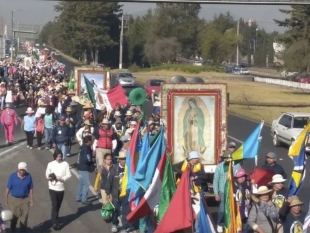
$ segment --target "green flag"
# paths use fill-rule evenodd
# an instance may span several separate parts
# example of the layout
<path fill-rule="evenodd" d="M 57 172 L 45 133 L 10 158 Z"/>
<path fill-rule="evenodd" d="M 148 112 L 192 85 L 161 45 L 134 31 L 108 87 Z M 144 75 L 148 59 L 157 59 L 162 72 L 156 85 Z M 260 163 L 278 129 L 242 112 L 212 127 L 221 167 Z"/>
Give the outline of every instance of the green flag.
<path fill-rule="evenodd" d="M 88 99 L 92 102 L 95 107 L 96 105 L 95 94 L 93 88 L 93 84 L 86 78 L 84 74 L 83 74 L 85 86 L 86 86 L 86 90 L 88 94 Z"/>
<path fill-rule="evenodd" d="M 39 60 L 39 56 L 38 55 L 35 50 L 34 52 L 33 50 L 32 55 L 38 60 Z"/>
<path fill-rule="evenodd" d="M 158 221 L 162 221 L 161 220 L 165 213 L 176 190 L 176 184 L 172 167 L 172 163 L 171 159 L 170 154 L 167 154 L 167 160 L 165 166 L 164 175 L 163 177 L 161 190 L 159 202 L 158 213 Z"/>
<path fill-rule="evenodd" d="M 69 86 L 69 90 L 74 90 L 74 83 L 73 70 L 71 70 L 70 73 L 70 79 Z"/>

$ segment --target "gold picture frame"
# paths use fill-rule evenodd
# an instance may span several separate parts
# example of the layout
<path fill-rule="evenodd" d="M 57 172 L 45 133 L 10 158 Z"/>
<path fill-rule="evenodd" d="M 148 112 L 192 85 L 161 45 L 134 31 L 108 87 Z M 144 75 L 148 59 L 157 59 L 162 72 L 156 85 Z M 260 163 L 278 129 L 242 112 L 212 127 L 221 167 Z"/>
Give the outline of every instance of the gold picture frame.
<path fill-rule="evenodd" d="M 173 84 L 167 83 L 162 85 L 161 98 L 161 113 L 163 121 L 165 125 L 165 134 L 167 141 L 167 148 L 171 151 L 173 162 L 175 163 L 183 161 L 187 157 L 189 152 L 195 150 L 200 154 L 202 165 L 217 165 L 222 151 L 227 149 L 227 104 L 226 100 L 227 88 L 226 84 L 218 83 L 192 84 Z"/>

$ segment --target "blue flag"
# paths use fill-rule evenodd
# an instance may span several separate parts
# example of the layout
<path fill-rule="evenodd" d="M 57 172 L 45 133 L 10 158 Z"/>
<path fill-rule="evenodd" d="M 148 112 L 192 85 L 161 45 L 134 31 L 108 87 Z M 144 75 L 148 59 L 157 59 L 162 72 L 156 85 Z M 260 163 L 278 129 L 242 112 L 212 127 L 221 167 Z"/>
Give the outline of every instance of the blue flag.
<path fill-rule="evenodd" d="M 199 221 L 199 233 L 216 233 L 216 232 L 212 223 L 210 217 L 208 213 L 206 213 L 204 205 L 202 200 L 200 200 L 200 204 Z"/>
<path fill-rule="evenodd" d="M 137 182 L 139 185 L 139 187 L 137 191 L 137 195 L 140 195 L 144 193 L 148 188 L 151 183 L 158 164 L 161 158 L 165 151 L 166 147 L 164 135 L 164 130 L 163 126 L 161 126 L 159 134 L 156 140 L 144 158 L 139 161 L 136 172 L 134 176 L 134 178 Z"/>
<path fill-rule="evenodd" d="M 140 153 L 137 165 L 137 169 L 139 169 L 139 163 L 141 163 L 146 156 L 148 152 L 150 149 L 150 145 L 149 136 L 147 132 L 143 137 L 142 142 Z M 142 197 L 141 193 L 136 192 L 139 190 L 139 184 L 134 180 L 133 180 L 130 190 L 129 201 L 134 201 L 136 206 L 137 204 L 138 206 L 139 198 Z"/>

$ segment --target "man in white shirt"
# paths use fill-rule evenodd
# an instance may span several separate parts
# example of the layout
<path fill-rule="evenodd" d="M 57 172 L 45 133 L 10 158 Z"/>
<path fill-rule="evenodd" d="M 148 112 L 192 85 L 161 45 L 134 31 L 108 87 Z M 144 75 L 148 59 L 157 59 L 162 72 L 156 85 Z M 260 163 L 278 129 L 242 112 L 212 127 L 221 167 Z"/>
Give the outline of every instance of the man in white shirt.
<path fill-rule="evenodd" d="M 54 161 L 48 163 L 46 171 L 46 177 L 49 181 L 48 183 L 49 187 L 49 191 L 50 197 L 52 204 L 51 218 L 54 230 L 58 230 L 60 225 L 59 224 L 58 219 L 59 215 L 59 211 L 63 200 L 65 188 L 64 182 L 68 180 L 71 176 L 70 168 L 68 163 L 67 162 L 62 160 L 63 155 L 61 150 L 57 149 L 56 149 L 53 155 Z"/>

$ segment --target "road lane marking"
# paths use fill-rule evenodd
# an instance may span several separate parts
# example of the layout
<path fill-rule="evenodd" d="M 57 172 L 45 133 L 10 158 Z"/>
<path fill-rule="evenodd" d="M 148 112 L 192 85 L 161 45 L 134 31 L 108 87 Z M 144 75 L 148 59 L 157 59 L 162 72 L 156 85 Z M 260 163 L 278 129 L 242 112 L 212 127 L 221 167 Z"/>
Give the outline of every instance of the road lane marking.
<path fill-rule="evenodd" d="M 228 137 L 237 142 L 242 143 L 244 142 L 236 138 L 229 135 L 228 136 Z"/>
<path fill-rule="evenodd" d="M 26 144 L 26 142 L 23 142 L 19 143 L 16 145 L 0 153 L 0 157 L 1 157 L 7 153 L 21 146 Z"/>

